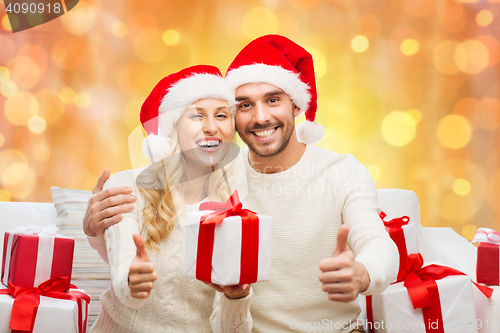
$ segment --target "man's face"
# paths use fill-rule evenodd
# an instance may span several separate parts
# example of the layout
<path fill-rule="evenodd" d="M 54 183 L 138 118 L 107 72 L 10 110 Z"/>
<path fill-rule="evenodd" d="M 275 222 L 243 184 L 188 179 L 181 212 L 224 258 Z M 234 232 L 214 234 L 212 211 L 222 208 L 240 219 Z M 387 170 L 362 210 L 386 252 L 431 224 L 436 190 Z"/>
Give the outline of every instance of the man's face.
<path fill-rule="evenodd" d="M 288 95 L 284 93 L 281 89 L 273 85 L 265 83 L 256 84 L 250 83 L 241 86 L 236 89 L 237 110 L 235 118 L 236 129 L 242 139 L 254 153 L 261 157 L 267 157 L 276 155 L 283 151 L 289 144 L 290 138 L 293 134 L 295 126 L 294 117 L 300 113 L 300 109 L 296 108 Z"/>

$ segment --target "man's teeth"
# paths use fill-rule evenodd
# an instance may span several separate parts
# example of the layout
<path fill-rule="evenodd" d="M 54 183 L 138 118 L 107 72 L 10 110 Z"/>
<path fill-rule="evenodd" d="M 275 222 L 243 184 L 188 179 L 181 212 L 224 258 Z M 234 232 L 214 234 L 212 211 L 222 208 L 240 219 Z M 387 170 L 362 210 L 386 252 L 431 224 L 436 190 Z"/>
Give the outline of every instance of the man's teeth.
<path fill-rule="evenodd" d="M 209 140 L 205 141 L 199 141 L 198 144 L 201 147 L 217 147 L 220 143 L 220 141 L 216 140 Z"/>
<path fill-rule="evenodd" d="M 254 131 L 255 135 L 257 135 L 257 136 L 262 138 L 263 137 L 267 137 L 271 135 L 275 132 L 276 128 L 273 128 L 265 131 L 263 131 L 257 132 L 259 131 Z"/>

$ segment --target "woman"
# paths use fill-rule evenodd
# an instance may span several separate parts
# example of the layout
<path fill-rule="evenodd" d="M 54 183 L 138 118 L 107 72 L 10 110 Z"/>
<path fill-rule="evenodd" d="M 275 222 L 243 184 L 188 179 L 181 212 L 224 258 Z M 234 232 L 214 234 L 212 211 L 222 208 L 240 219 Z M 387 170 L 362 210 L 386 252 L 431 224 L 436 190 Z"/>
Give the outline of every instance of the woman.
<path fill-rule="evenodd" d="M 105 249 L 98 240 L 89 239 L 92 246 L 98 250 L 102 257 L 109 260 L 112 286 L 101 296 L 102 310 L 90 332 L 247 332 L 253 327 L 249 311 L 252 289 L 248 285 L 227 287 L 209 286 L 197 280 L 184 277 L 184 234 L 183 225 L 186 213 L 198 210 L 199 203 L 207 199 L 225 202 L 230 195 L 227 183 L 235 178 L 235 169 L 230 160 L 235 155 L 234 134 L 234 95 L 227 86 L 218 69 L 212 66 L 194 66 L 168 76 L 160 81 L 147 98 L 141 109 L 141 122 L 148 135 L 142 148 L 152 163 L 135 178 L 132 170 L 117 173 L 107 181 L 104 188 L 128 185 L 132 188 L 137 200 L 133 211 L 124 215 L 121 222 L 105 230 Z M 214 289 L 224 292 L 219 302 Z"/>

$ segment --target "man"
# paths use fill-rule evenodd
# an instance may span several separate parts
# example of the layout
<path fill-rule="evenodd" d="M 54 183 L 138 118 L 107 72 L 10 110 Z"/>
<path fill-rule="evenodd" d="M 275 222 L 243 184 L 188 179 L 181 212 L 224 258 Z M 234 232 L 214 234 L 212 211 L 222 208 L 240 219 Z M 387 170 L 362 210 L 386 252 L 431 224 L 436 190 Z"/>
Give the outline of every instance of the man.
<path fill-rule="evenodd" d="M 240 52 L 228 69 L 226 80 L 234 89 L 238 104 L 235 119 L 236 130 L 248 147 L 242 150 L 248 184 L 248 195 L 243 201 L 244 207 L 273 217 L 272 260 L 271 282 L 255 283 L 251 309 L 255 332 L 280 332 L 292 330 L 303 332 L 355 332 L 359 307 L 354 300 L 359 293 L 370 294 L 381 292 L 395 279 L 398 267 L 398 252 L 379 219 L 375 185 L 368 171 L 351 155 L 341 155 L 312 146 L 323 134 L 323 128 L 314 122 L 316 111 L 316 91 L 312 58 L 306 50 L 283 36 L 269 35 L 254 40 Z M 134 199 L 122 188 L 99 191 L 108 175 L 106 170 L 100 178 L 93 197 L 90 201 L 84 223 L 87 235 L 100 235 L 107 226 L 119 222 L 121 214 L 129 210 L 128 206 Z M 294 118 L 304 112 L 307 119 L 295 129 Z"/>

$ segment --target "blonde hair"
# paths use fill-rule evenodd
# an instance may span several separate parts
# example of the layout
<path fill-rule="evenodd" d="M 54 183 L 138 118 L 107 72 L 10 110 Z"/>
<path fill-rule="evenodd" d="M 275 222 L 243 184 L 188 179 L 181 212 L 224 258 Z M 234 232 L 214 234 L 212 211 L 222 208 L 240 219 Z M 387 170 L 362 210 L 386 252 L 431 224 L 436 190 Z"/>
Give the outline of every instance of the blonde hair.
<path fill-rule="evenodd" d="M 175 223 L 184 208 L 184 192 L 183 183 L 188 180 L 188 170 L 178 140 L 178 134 L 175 127 L 170 137 L 174 149 L 164 159 L 151 165 L 138 177 L 137 182 L 140 191 L 144 197 L 146 203 L 142 212 L 144 220 L 142 232 L 147 246 L 159 252 L 159 243 L 166 238 L 174 228 Z M 204 185 L 204 189 L 211 200 L 224 202 L 229 198 L 230 194 L 222 172 L 222 167 L 211 173 Z M 223 166 L 230 185 L 234 182 L 234 167 L 230 159 L 237 154 L 237 148 L 234 137 L 225 156 L 219 164 Z"/>

